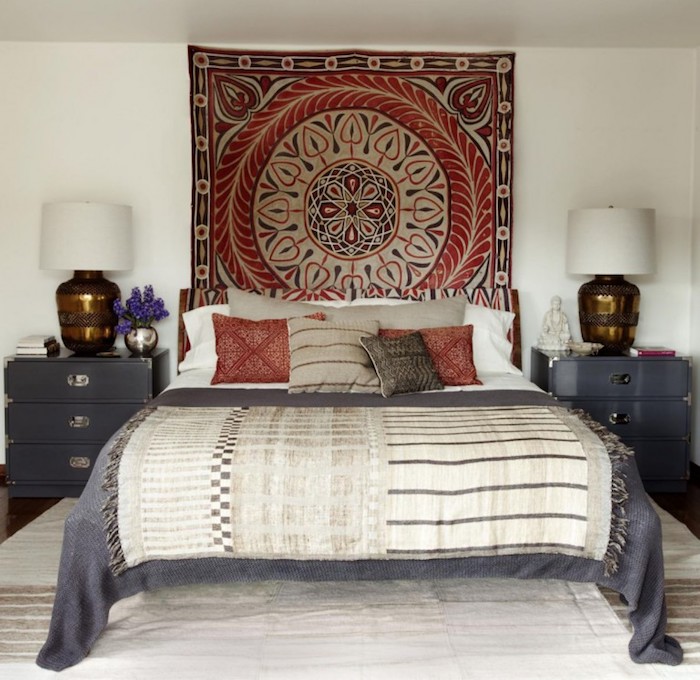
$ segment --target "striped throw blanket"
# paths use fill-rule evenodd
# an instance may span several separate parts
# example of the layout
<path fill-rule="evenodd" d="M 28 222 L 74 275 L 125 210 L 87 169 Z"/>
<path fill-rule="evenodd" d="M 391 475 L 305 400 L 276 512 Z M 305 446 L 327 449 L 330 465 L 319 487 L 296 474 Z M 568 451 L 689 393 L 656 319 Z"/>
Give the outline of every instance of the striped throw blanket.
<path fill-rule="evenodd" d="M 580 419 L 563 408 L 542 406 L 423 408 L 378 408 L 190 407 L 160 406 L 145 409 L 124 428 L 112 451 L 105 484 L 112 494 L 105 510 L 113 568 L 117 573 L 147 560 L 219 556 L 271 559 L 401 559 L 553 553 L 603 560 L 611 537 L 611 461 L 604 444 Z"/>

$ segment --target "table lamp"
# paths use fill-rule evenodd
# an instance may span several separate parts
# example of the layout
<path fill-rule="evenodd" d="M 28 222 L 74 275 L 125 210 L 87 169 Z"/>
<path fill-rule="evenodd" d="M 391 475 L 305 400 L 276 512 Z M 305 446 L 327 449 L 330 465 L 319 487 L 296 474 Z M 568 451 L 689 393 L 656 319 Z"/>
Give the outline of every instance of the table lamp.
<path fill-rule="evenodd" d="M 579 317 L 583 341 L 601 343 L 605 354 L 623 354 L 633 344 L 639 317 L 640 292 L 637 286 L 625 280 L 624 275 L 646 274 L 654 272 L 654 243 L 655 211 L 651 209 L 608 208 L 570 210 L 568 214 L 567 257 L 566 271 L 571 274 L 594 274 L 595 278 L 582 285 L 578 292 Z"/>
<path fill-rule="evenodd" d="M 80 355 L 94 355 L 112 348 L 116 338 L 117 317 L 113 310 L 113 302 L 121 296 L 119 286 L 103 277 L 103 271 L 131 270 L 133 253 L 132 238 L 132 211 L 130 206 L 87 202 L 46 203 L 42 209 L 40 248 L 40 268 L 74 270 L 73 278 L 60 284 L 56 292 L 56 298 L 62 341 L 66 348 Z"/>

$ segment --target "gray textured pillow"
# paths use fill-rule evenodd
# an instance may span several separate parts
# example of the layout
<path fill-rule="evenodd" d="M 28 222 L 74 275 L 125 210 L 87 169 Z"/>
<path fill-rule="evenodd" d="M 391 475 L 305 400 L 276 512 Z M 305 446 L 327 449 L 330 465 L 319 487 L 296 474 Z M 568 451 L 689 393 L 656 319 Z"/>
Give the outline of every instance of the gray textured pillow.
<path fill-rule="evenodd" d="M 290 301 L 267 297 L 250 291 L 244 291 L 234 288 L 228 288 L 227 292 L 230 311 L 231 316 L 257 321 L 269 319 L 285 319 L 296 316 L 306 316 L 320 311 L 325 312 L 325 307 L 311 303 Z"/>
<path fill-rule="evenodd" d="M 327 319 L 342 321 L 353 321 L 371 319 L 378 319 L 381 328 L 397 329 L 430 328 L 463 325 L 467 297 L 461 296 L 437 300 L 431 300 L 401 304 L 378 304 L 354 305 L 338 308 L 323 309 L 327 315 Z"/>
<path fill-rule="evenodd" d="M 380 393 L 379 380 L 368 355 L 360 341 L 363 336 L 376 336 L 379 325 L 377 321 L 371 320 L 345 323 L 298 318 L 288 320 L 290 348 L 290 378 L 289 393 L 312 392 L 351 392 Z"/>
<path fill-rule="evenodd" d="M 432 390 L 440 390 L 445 387 L 438 376 L 420 333 L 414 332 L 397 338 L 365 337 L 360 340 L 362 344 L 371 358 L 381 383 L 381 393 L 385 398 L 395 394 L 421 392 Z"/>

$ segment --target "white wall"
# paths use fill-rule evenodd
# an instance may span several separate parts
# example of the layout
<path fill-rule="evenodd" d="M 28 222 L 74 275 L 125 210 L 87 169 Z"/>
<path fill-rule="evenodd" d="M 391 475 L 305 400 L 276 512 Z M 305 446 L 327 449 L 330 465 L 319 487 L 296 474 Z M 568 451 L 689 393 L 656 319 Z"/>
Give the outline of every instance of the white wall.
<path fill-rule="evenodd" d="M 690 299 L 693 168 L 700 168 L 700 155 L 694 154 L 695 98 L 695 54 L 691 51 L 622 50 L 518 51 L 516 72 L 515 217 L 514 286 L 520 289 L 523 302 L 524 348 L 533 343 L 551 292 L 559 292 L 575 333 L 580 338 L 576 302 L 578 286 L 590 277 L 568 276 L 564 273 L 566 218 L 569 207 L 655 207 L 657 223 L 657 269 L 654 275 L 630 277 L 641 289 L 641 309 L 636 343 L 670 345 L 685 353 L 700 349 L 700 333 L 691 345 Z M 700 464 L 700 446 L 692 458 Z"/>
<path fill-rule="evenodd" d="M 187 54 L 185 45 L 0 43 L 0 86 L 5 104 L 0 110 L 0 317 L 0 353 L 12 354 L 18 336 L 34 332 L 58 332 L 53 290 L 69 273 L 38 270 L 38 225 L 42 202 L 60 200 L 112 201 L 133 205 L 138 247 L 134 271 L 110 275 L 127 293 L 131 286 L 151 283 L 175 313 L 178 289 L 189 285 L 190 164 Z M 642 343 L 667 343 L 687 352 L 690 348 L 691 214 L 694 122 L 695 50 L 604 50 L 522 49 L 516 56 L 515 196 L 513 285 L 521 289 L 524 358 L 529 369 L 529 347 L 534 343 L 551 295 L 560 294 L 577 336 L 576 291 L 585 278 L 567 276 L 563 269 L 567 209 L 613 205 L 656 208 L 659 238 L 657 274 L 635 279 L 642 291 L 642 315 L 637 338 Z M 176 327 L 174 318 L 158 324 L 162 344 L 175 349 Z"/>
<path fill-rule="evenodd" d="M 695 100 L 695 110 L 693 134 L 694 159 L 692 176 L 693 186 L 693 214 L 691 277 L 691 296 L 688 312 L 691 326 L 690 331 L 690 350 L 694 361 L 693 376 L 693 417 L 692 430 L 694 443 L 691 449 L 691 459 L 700 466 L 700 404 L 698 404 L 697 391 L 700 381 L 700 229 L 700 48 L 696 53 L 694 86 Z"/>

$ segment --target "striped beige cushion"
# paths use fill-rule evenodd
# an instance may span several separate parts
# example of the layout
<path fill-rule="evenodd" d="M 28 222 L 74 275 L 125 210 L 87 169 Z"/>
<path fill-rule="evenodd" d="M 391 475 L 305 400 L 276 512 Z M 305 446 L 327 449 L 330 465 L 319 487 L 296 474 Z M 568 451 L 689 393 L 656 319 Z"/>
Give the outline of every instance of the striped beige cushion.
<path fill-rule="evenodd" d="M 364 336 L 377 336 L 380 322 L 374 320 L 349 322 L 322 321 L 302 318 L 288 320 L 290 345 L 290 375 L 289 392 L 349 392 L 380 393 L 379 380 L 369 356 L 359 340 Z"/>

